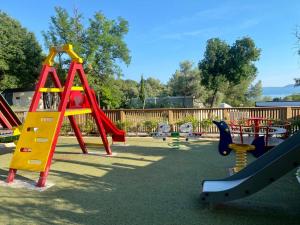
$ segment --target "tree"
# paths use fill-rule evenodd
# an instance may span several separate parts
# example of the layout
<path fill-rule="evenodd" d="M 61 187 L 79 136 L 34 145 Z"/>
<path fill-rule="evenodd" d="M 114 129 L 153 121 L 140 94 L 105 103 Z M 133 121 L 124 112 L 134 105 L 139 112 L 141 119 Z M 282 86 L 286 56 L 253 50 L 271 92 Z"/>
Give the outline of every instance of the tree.
<path fill-rule="evenodd" d="M 216 101 L 218 92 L 222 92 L 225 93 L 228 87 L 232 87 L 238 84 L 243 80 L 248 80 L 249 84 L 255 79 L 257 70 L 254 64 L 255 61 L 259 59 L 260 50 L 256 48 L 255 44 L 251 38 L 247 37 L 235 41 L 232 46 L 228 45 L 225 41 L 215 38 L 208 40 L 204 57 L 199 63 L 198 66 L 202 73 L 202 83 L 208 90 L 212 91 L 212 97 L 210 101 L 210 106 L 213 107 Z"/>
<path fill-rule="evenodd" d="M 262 96 L 263 92 L 262 81 L 260 80 L 255 84 L 250 86 L 249 90 L 247 94 L 248 99 L 259 100 Z"/>
<path fill-rule="evenodd" d="M 105 86 L 112 81 L 110 79 L 121 76 L 122 72 L 118 64 L 120 62 L 129 65 L 131 59 L 129 53 L 126 43 L 124 41 L 124 37 L 128 31 L 128 22 L 120 17 L 115 20 L 111 20 L 105 17 L 103 13 L 97 11 L 89 21 L 86 28 L 82 21 L 84 17 L 76 9 L 71 17 L 65 9 L 58 7 L 55 8 L 56 15 L 51 17 L 50 23 L 48 31 L 43 32 L 45 43 L 47 47 L 69 43 L 73 44 L 75 52 L 84 58 L 84 68 L 88 76 L 89 81 L 91 85 L 96 91 L 100 92 L 101 98 L 107 99 L 112 99 L 112 96 L 108 96 L 114 91 L 108 91 L 109 86 Z M 59 67 L 64 77 L 66 72 L 65 68 L 68 68 L 69 60 L 59 55 Z M 103 101 L 104 106 L 108 106 L 108 101 Z"/>
<path fill-rule="evenodd" d="M 194 68 L 192 62 L 188 61 L 184 61 L 179 64 L 179 69 L 178 71 L 177 69 L 168 82 L 167 87 L 168 85 L 170 95 L 173 96 L 193 96 L 198 99 L 200 99 L 203 103 L 207 97 L 207 93 L 204 88 L 201 84 L 201 74 L 198 68 Z"/>
<path fill-rule="evenodd" d="M 139 90 L 139 98 L 141 101 L 143 105 L 143 109 L 145 108 L 146 92 L 145 85 L 145 81 L 143 77 L 143 76 L 142 74 L 141 78 Z"/>
<path fill-rule="evenodd" d="M 50 17 L 49 31 L 43 31 L 42 34 L 44 38 L 45 45 L 48 49 L 53 46 L 60 46 L 71 43 L 76 53 L 80 55 L 81 57 L 85 57 L 85 47 L 83 43 L 87 42 L 86 41 L 86 33 L 82 24 L 82 20 L 83 18 L 82 14 L 78 13 L 78 9 L 74 9 L 73 16 L 72 18 L 66 10 L 60 7 L 55 7 L 56 15 Z M 70 62 L 70 58 L 63 57 L 62 53 L 58 53 L 58 74 L 63 81 L 68 70 L 68 65 Z"/>
<path fill-rule="evenodd" d="M 26 87 L 33 87 L 36 80 L 39 74 L 41 63 L 43 58 L 41 52 L 42 52 L 41 48 L 36 39 L 33 33 L 28 31 L 26 28 L 22 27 L 20 23 L 6 14 L 6 13 L 0 11 L 0 81 L 0 90 L 3 90 L 7 88 Z"/>
<path fill-rule="evenodd" d="M 116 88 L 120 90 L 122 94 L 122 97 L 120 107 L 125 108 L 130 108 L 131 106 L 131 100 L 134 98 L 138 98 L 139 92 L 139 85 L 136 81 L 128 79 L 127 80 L 117 79 L 116 82 Z"/>
<path fill-rule="evenodd" d="M 150 77 L 145 80 L 145 86 L 146 92 L 148 97 L 160 97 L 165 95 L 166 91 L 166 85 L 162 84 L 161 81 L 152 77 Z"/>

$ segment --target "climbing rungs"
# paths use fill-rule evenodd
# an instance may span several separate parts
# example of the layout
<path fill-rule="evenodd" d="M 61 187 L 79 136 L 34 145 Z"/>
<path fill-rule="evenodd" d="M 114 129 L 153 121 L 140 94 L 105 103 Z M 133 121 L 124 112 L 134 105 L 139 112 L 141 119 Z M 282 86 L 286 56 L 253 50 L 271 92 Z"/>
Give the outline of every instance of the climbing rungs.
<path fill-rule="evenodd" d="M 90 113 L 93 111 L 89 108 L 84 108 L 86 109 L 70 109 L 66 110 L 64 116 L 69 116 L 73 115 L 86 114 Z"/>
<path fill-rule="evenodd" d="M 64 88 L 41 88 L 40 87 L 39 92 L 52 92 L 54 93 L 63 92 Z M 75 86 L 70 89 L 73 91 L 84 91 L 83 87 L 82 87 Z"/>
<path fill-rule="evenodd" d="M 23 126 L 22 131 L 11 161 L 10 168 L 24 170 L 34 171 L 41 172 L 45 170 L 48 160 L 49 154 L 50 156 L 51 147 L 57 128 L 60 112 L 28 112 L 25 122 Z"/>

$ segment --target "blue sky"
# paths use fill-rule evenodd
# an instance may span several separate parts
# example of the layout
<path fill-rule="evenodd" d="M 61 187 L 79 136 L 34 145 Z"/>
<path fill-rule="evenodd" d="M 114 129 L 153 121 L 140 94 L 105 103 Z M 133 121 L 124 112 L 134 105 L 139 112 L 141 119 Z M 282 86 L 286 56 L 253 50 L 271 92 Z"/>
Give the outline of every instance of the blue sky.
<path fill-rule="evenodd" d="M 213 0 L 187 0 L 183 1 L 171 0 L 109 0 L 105 1 L 87 0 L 68 0 L 62 1 L 50 0 L 46 1 L 30 0 L 24 1 L 12 0 L 6 1 L 2 0 L 0 9 L 19 21 L 31 31 L 35 33 L 39 41 L 43 45 L 41 31 L 48 29 L 50 16 L 54 15 L 54 6 L 60 6 L 66 8 L 71 14 L 75 7 L 83 14 L 86 20 L 93 16 L 94 12 L 101 11 L 110 19 L 120 16 L 129 21 L 129 32 L 125 39 L 131 52 L 132 61 L 129 67 L 122 65 L 125 79 L 139 80 L 142 73 L 146 77 L 152 76 L 166 83 L 178 67 L 180 61 L 191 60 L 196 64 L 202 59 L 207 39 L 214 37 L 218 37 L 232 44 L 237 39 L 246 36 L 253 38 L 256 44 L 262 51 L 260 60 L 256 63 L 259 72 L 256 80 L 262 80 L 264 86 L 281 86 L 293 83 L 293 78 L 300 77 L 300 58 L 297 54 L 295 33 L 297 25 L 300 25 L 300 0 L 285 1 L 241 0 L 225 0 L 221 1 Z"/>

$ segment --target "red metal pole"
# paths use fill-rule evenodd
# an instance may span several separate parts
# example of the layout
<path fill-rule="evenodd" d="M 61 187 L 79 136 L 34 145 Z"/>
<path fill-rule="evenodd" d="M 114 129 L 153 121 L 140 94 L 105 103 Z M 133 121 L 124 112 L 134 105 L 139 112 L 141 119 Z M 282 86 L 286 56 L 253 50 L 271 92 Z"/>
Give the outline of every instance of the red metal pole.
<path fill-rule="evenodd" d="M 83 153 L 85 154 L 89 153 L 88 152 L 81 133 L 79 128 L 74 117 L 75 116 L 68 116 L 68 118 L 72 127 L 72 128 L 74 131 L 77 139 L 81 148 Z M 54 82 L 56 88 L 62 88 L 62 86 L 58 76 L 55 69 L 51 71 L 51 76 Z M 59 95 L 61 99 L 62 96 L 62 93 L 60 91 Z"/>
<path fill-rule="evenodd" d="M 92 114 L 95 120 L 103 143 L 106 151 L 107 155 L 112 155 L 112 153 L 106 134 L 102 121 L 101 121 L 99 112 L 97 108 L 97 103 L 94 98 L 91 90 L 88 84 L 87 78 L 86 77 L 81 64 L 78 64 L 77 71 L 79 75 L 81 81 L 84 87 L 85 92 L 92 110 Z"/>
<path fill-rule="evenodd" d="M 2 95 L 0 93 L 0 110 L 5 118 L 11 126 L 7 128 L 9 128 L 12 127 L 21 125 L 21 121 L 19 119 L 12 110 Z"/>
<path fill-rule="evenodd" d="M 76 125 L 76 121 L 74 117 L 75 116 L 68 116 L 68 117 L 70 121 L 70 123 L 73 129 L 77 139 L 81 148 L 83 153 L 86 154 L 88 153 L 87 149 L 85 144 L 80 130 L 77 124 Z"/>
<path fill-rule="evenodd" d="M 1 107 L 0 105 L 0 112 L 1 110 L 0 115 L 0 123 L 3 128 L 13 129 L 12 128 L 12 127 L 10 123 L 9 123 L 5 117 L 1 112 L 2 112 Z"/>
<path fill-rule="evenodd" d="M 51 148 L 48 159 L 45 169 L 45 171 L 40 172 L 40 177 L 38 183 L 37 181 L 37 186 L 40 187 L 44 187 L 46 182 L 47 177 L 49 172 L 53 156 L 57 142 L 61 127 L 64 117 L 64 113 L 65 113 L 72 86 L 76 71 L 77 64 L 74 62 L 72 62 L 67 76 L 64 88 L 64 90 L 61 96 L 61 101 L 59 105 L 58 110 L 60 112 L 60 116 L 59 116 L 57 129 L 56 129 L 52 144 L 51 143 Z"/>
<path fill-rule="evenodd" d="M 55 69 L 47 65 L 43 65 L 43 67 L 41 71 L 39 81 L 36 86 L 35 92 L 33 96 L 33 100 L 32 101 L 29 110 L 29 112 L 33 112 L 36 111 L 37 107 L 38 107 L 41 96 L 42 93 L 38 90 L 42 87 L 44 87 L 45 84 L 48 76 L 48 73 L 53 71 Z"/>
<path fill-rule="evenodd" d="M 36 86 L 35 92 L 33 96 L 33 99 L 30 106 L 29 111 L 29 112 L 33 112 L 37 109 L 41 95 L 41 92 L 39 92 L 39 89 L 45 85 L 49 71 L 53 70 L 52 69 L 51 67 L 47 65 L 43 65 L 41 72 L 40 71 L 39 81 Z M 18 170 L 10 168 L 9 171 L 7 179 L 7 182 L 10 183 L 14 181 L 15 176 Z"/>

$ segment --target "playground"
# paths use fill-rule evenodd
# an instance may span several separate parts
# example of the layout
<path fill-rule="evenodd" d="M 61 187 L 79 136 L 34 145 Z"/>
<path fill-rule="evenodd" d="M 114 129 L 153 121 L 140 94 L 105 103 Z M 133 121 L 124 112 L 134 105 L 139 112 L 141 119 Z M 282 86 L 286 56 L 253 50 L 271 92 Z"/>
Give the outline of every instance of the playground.
<path fill-rule="evenodd" d="M 83 61 L 73 50 L 72 45 L 67 44 L 60 48 L 53 46 L 44 62 L 28 114 L 22 123 L 2 96 L 0 100 L 1 114 L 0 121 L 2 128 L 1 142 L 5 143 L 0 155 L 1 171 L 0 193 L 2 201 L 0 223 L 31 224 L 188 224 L 296 224 L 300 214 L 299 206 L 300 194 L 299 183 L 296 179 L 295 170 L 299 165 L 299 131 L 287 139 L 290 124 L 280 127 L 270 124 L 262 129 L 260 125 L 261 117 L 250 118 L 246 128 L 254 130 L 245 132 L 243 126 L 239 125 L 239 142 L 233 139 L 237 124 L 230 123 L 229 127 L 225 121 L 213 121 L 220 131 L 219 138 L 210 139 L 204 136 L 202 132 L 193 132 L 193 123 L 187 123 L 180 125 L 178 133 L 167 124 L 160 124 L 156 133 L 150 133 L 152 137 L 126 137 L 126 132 L 116 126 L 98 105 L 94 90 L 90 88 L 82 65 Z M 55 54 L 66 52 L 72 60 L 66 80 L 63 86 L 53 66 Z M 98 129 L 99 137 L 84 137 L 74 115 L 91 114 Z M 57 109 L 40 111 L 37 107 L 41 97 L 44 92 L 59 94 L 60 102 Z M 60 136 L 60 131 L 65 117 L 69 121 L 75 135 L 68 137 Z M 280 142 L 270 148 L 269 141 L 273 135 L 281 135 Z M 244 134 L 252 135 L 254 140 L 250 143 L 243 143 Z M 81 86 L 72 86 L 76 75 L 80 76 Z M 46 87 L 48 77 L 54 82 L 52 87 Z M 254 125 L 249 123 L 255 119 Z M 229 154 L 233 150 L 235 154 Z"/>
<path fill-rule="evenodd" d="M 293 171 L 264 189 L 249 197 L 217 206 L 213 210 L 199 205 L 199 194 L 201 190 L 201 181 L 209 178 L 213 179 L 226 177 L 228 173 L 227 169 L 234 164 L 234 153 L 224 158 L 218 152 L 218 140 L 208 140 L 202 139 L 198 141 L 185 143 L 186 149 L 170 149 L 167 143 L 159 140 L 155 141 L 151 138 L 128 138 L 127 145 L 112 146 L 117 155 L 113 157 L 106 157 L 99 155 L 105 150 L 103 146 L 89 146 L 88 149 L 91 154 L 83 155 L 75 137 L 60 137 L 58 143 L 49 175 L 48 182 L 56 185 L 42 192 L 25 188 L 8 188 L 0 185 L 1 203 L 0 224 L 60 224 L 64 223 L 75 224 L 195 224 L 212 224 L 216 225 L 239 224 L 299 224 L 300 214 L 299 204 L 300 200 L 300 188 Z M 1 150 L 0 160 L 1 166 L 1 180 L 5 181 L 13 149 L 6 148 Z M 36 181 L 38 174 L 20 170 L 15 179 Z M 87 138 L 86 143 L 92 143 L 99 142 L 99 138 Z M 249 161 L 254 161 L 254 157 L 249 155 Z"/>

